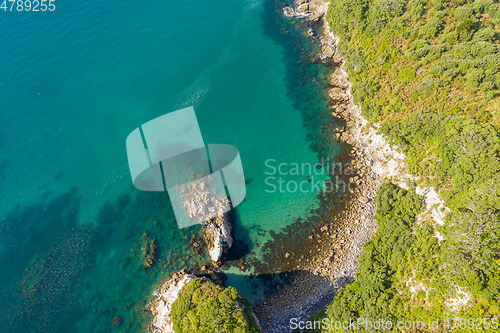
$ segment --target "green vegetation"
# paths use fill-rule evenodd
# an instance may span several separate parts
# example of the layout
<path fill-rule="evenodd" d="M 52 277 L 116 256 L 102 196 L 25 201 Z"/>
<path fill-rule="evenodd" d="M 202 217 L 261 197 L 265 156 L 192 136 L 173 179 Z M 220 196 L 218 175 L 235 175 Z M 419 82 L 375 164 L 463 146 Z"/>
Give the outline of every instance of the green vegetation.
<path fill-rule="evenodd" d="M 426 215 L 415 221 L 416 214 L 422 210 L 422 203 L 411 187 L 409 192 L 389 183 L 383 185 L 377 194 L 377 221 L 379 229 L 374 237 L 365 247 L 360 257 L 356 280 L 339 293 L 323 314 L 316 314 L 315 319 L 344 320 L 363 318 L 394 320 L 422 320 L 450 318 L 498 318 L 500 314 L 500 135 L 500 3 L 496 0 L 469 1 L 465 0 L 338 0 L 330 2 L 327 18 L 334 34 L 341 38 L 340 46 L 353 87 L 354 100 L 361 105 L 363 114 L 368 120 L 382 123 L 381 132 L 404 151 L 410 173 L 420 178 L 417 185 L 432 186 L 439 192 L 449 210 L 442 227 Z M 470 298 L 466 306 L 455 306 L 453 301 L 466 295 Z M 438 241 L 437 232 L 445 238 Z"/>
<path fill-rule="evenodd" d="M 232 287 L 225 288 L 213 284 L 208 280 L 204 278 L 199 278 L 190 281 L 187 285 L 183 287 L 178 298 L 175 301 L 172 307 L 171 315 L 175 332 L 180 333 L 184 332 L 195 333 L 200 332 L 213 333 L 211 332 L 229 333 L 260 332 L 257 325 L 255 318 L 253 317 L 251 304 L 245 299 L 241 297 L 240 293 Z"/>
<path fill-rule="evenodd" d="M 486 113 L 492 116 L 494 122 L 498 124 L 499 110 L 500 68 L 500 48 L 499 39 L 500 5 L 497 0 L 481 0 L 473 2 L 464 0 L 445 1 L 401 0 L 340 0 L 331 2 L 327 18 L 334 33 L 341 38 L 340 51 L 345 57 L 356 103 L 360 103 L 364 114 L 368 119 L 377 121 L 396 116 L 400 117 L 420 109 L 428 109 L 443 113 L 467 114 L 473 117 L 480 117 Z M 399 107 L 390 107 L 395 98 Z"/>

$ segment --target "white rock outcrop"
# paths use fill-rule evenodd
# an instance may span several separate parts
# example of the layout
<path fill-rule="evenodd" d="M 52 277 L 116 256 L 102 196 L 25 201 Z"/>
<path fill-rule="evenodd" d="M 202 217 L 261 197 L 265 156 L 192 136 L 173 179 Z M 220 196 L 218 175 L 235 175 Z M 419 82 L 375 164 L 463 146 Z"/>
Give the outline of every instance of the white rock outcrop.
<path fill-rule="evenodd" d="M 166 282 L 157 290 L 153 293 L 150 310 L 154 317 L 149 326 L 149 333 L 174 333 L 172 320 L 170 316 L 171 309 L 174 302 L 177 298 L 180 290 L 190 281 L 199 277 L 181 271 L 174 274 L 172 278 Z"/>
<path fill-rule="evenodd" d="M 228 216 L 227 214 L 223 214 L 209 221 L 205 224 L 204 233 L 204 237 L 206 242 L 208 246 L 208 250 L 210 258 L 213 262 L 217 263 L 221 261 L 222 255 L 228 251 L 231 247 L 233 243 L 233 239 L 231 235 L 231 227 Z"/>

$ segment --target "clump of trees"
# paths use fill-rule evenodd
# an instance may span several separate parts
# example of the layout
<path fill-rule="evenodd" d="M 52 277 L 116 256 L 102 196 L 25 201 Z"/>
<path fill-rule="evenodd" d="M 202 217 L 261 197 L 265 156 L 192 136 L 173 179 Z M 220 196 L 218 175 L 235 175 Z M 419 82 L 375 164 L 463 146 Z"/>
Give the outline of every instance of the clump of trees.
<path fill-rule="evenodd" d="M 256 333 L 260 331 L 252 312 L 252 307 L 248 300 L 244 299 L 236 289 L 232 287 L 224 288 L 214 284 L 206 278 L 198 278 L 191 281 L 183 287 L 174 303 L 170 314 L 173 321 L 173 327 L 175 332 L 180 333 L 184 332 L 188 333 L 210 333 L 214 332 L 227 333 Z"/>

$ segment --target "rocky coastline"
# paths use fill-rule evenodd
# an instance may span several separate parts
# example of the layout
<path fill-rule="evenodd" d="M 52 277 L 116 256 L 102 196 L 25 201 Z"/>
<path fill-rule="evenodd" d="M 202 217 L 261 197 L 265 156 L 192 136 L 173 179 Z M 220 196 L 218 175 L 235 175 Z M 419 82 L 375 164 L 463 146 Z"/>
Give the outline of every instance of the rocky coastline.
<path fill-rule="evenodd" d="M 328 4 L 322 0 L 297 0 L 292 7 L 283 7 L 283 14 L 291 19 L 308 20 L 314 23 L 315 29 L 307 29 L 304 33 L 318 42 L 321 50 L 316 59 L 322 62 L 331 69 L 327 94 L 331 110 L 331 115 L 340 126 L 331 135 L 347 147 L 347 153 L 341 159 L 353 165 L 357 172 L 348 180 L 356 185 L 355 190 L 350 192 L 335 208 L 337 213 L 331 220 L 335 222 L 325 224 L 315 229 L 309 238 L 318 251 L 311 251 L 306 263 L 307 251 L 301 260 L 288 253 L 280 260 L 289 261 L 290 266 L 285 275 L 290 276 L 286 284 L 278 286 L 276 292 L 254 306 L 254 312 L 263 333 L 277 333 L 290 332 L 290 319 L 305 320 L 316 312 L 325 308 L 333 299 L 338 290 L 354 280 L 358 265 L 357 261 L 365 243 L 371 239 L 378 227 L 374 218 L 376 207 L 374 200 L 378 188 L 386 179 L 390 179 L 399 186 L 406 187 L 408 182 L 415 182 L 415 178 L 408 174 L 405 163 L 405 155 L 396 147 L 391 145 L 382 135 L 377 133 L 378 125 L 369 123 L 361 114 L 361 110 L 353 102 L 350 83 L 344 65 L 344 60 L 337 47 L 340 40 L 332 34 L 326 20 Z M 231 228 L 228 216 L 224 215 L 210 221 L 205 225 L 204 237 L 208 247 L 213 268 L 220 267 L 222 255 L 232 246 Z M 439 224 L 446 208 L 434 189 L 417 187 L 417 193 L 423 195 L 428 209 L 420 215 L 430 216 Z"/>
<path fill-rule="evenodd" d="M 357 267 L 357 260 L 365 244 L 372 236 L 377 228 L 374 218 L 376 207 L 374 200 L 378 188 L 384 180 L 405 173 L 404 155 L 398 151 L 397 147 L 392 147 L 377 131 L 377 125 L 370 124 L 362 116 L 360 110 L 353 102 L 351 87 L 342 57 L 337 48 L 339 39 L 331 33 L 325 17 L 329 5 L 321 0 L 297 0 L 292 7 L 285 7 L 283 11 L 285 16 L 312 21 L 319 25 L 323 33 L 317 36 L 311 28 L 306 31 L 307 35 L 317 40 L 321 48 L 318 58 L 333 70 L 329 78 L 330 87 L 327 93 L 330 100 L 331 114 L 341 126 L 333 134 L 336 140 L 347 145 L 348 149 L 347 158 L 356 169 L 357 174 L 349 180 L 357 184 L 356 189 L 338 209 L 342 214 L 336 218 L 336 225 L 324 225 L 320 230 L 330 237 L 331 248 L 321 256 L 310 261 L 309 266 L 297 273 L 292 281 L 278 292 L 256 306 L 255 311 L 260 321 L 263 333 L 290 332 L 290 319 L 305 320 L 314 313 L 325 308 L 333 299 L 338 290 L 354 279 Z"/>
<path fill-rule="evenodd" d="M 321 226 L 316 238 L 321 245 L 325 235 L 332 237 L 326 240 L 331 246 L 318 245 L 325 253 L 309 261 L 308 267 L 303 267 L 289 284 L 255 307 L 255 311 L 260 320 L 262 331 L 267 333 L 290 332 L 290 318 L 305 320 L 316 312 L 325 308 L 333 299 L 338 290 L 354 279 L 358 264 L 357 260 L 365 244 L 378 229 L 374 218 L 376 207 L 374 200 L 378 188 L 386 179 L 390 179 L 401 188 L 408 188 L 408 183 L 415 183 L 417 179 L 408 173 L 405 162 L 405 156 L 396 146 L 392 146 L 382 135 L 377 133 L 379 125 L 369 123 L 361 114 L 360 108 L 354 104 L 349 80 L 344 65 L 344 60 L 337 47 L 340 40 L 332 34 L 326 20 L 328 4 L 320 0 L 296 0 L 293 7 L 284 7 L 283 14 L 292 19 L 309 20 L 318 25 L 322 34 L 316 35 L 310 27 L 305 33 L 318 41 L 322 52 L 316 57 L 332 70 L 329 79 L 329 88 L 327 92 L 330 101 L 331 115 L 341 125 L 332 133 L 337 141 L 344 143 L 348 149 L 348 155 L 343 157 L 356 168 L 356 175 L 348 180 L 357 184 L 355 191 L 339 204 L 338 210 L 341 214 L 333 219 L 337 223 Z M 442 224 L 442 219 L 448 210 L 434 189 L 417 186 L 415 191 L 424 198 L 427 209 L 416 218 L 430 217 L 438 224 Z M 439 240 L 441 235 L 435 235 Z"/>

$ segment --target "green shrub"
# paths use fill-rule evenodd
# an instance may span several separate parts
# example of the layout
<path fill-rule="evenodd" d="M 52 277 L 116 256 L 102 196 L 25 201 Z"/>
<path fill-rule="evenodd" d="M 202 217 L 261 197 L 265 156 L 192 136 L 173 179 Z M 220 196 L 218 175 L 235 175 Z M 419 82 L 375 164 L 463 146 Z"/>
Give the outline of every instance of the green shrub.
<path fill-rule="evenodd" d="M 490 55 L 483 58 L 485 62 L 484 68 L 486 69 L 485 72 L 490 74 L 493 75 L 500 73 L 500 54 L 492 54 L 494 55 Z"/>
<path fill-rule="evenodd" d="M 481 90 L 487 92 L 495 89 L 496 87 L 494 83 L 494 82 L 489 81 L 485 81 L 481 83 L 479 87 Z"/>
<path fill-rule="evenodd" d="M 375 101 L 370 99 L 368 99 L 361 103 L 362 111 L 363 115 L 367 118 L 372 119 L 375 121 L 379 121 L 380 119 L 381 106 Z"/>
<path fill-rule="evenodd" d="M 383 20 L 374 20 L 366 27 L 365 32 L 366 36 L 372 37 L 378 34 L 381 30 L 385 23 Z"/>
<path fill-rule="evenodd" d="M 498 47 L 495 45 L 489 42 L 481 41 L 473 41 L 469 43 L 470 47 L 470 52 L 472 56 L 478 58 L 478 57 L 482 57 L 496 53 L 498 51 Z"/>
<path fill-rule="evenodd" d="M 373 93 L 379 89 L 379 85 L 374 82 L 375 81 L 369 80 L 363 80 L 353 85 L 353 99 L 355 104 L 364 102 L 367 98 L 371 96 Z"/>
<path fill-rule="evenodd" d="M 409 66 L 405 66 L 399 71 L 398 76 L 399 80 L 401 80 L 403 84 L 406 84 L 411 80 L 416 77 L 416 72 L 413 68 Z"/>
<path fill-rule="evenodd" d="M 409 6 L 412 18 L 415 21 L 419 20 L 423 15 L 425 11 L 425 5 L 423 1 L 419 0 L 413 0 L 409 2 Z"/>
<path fill-rule="evenodd" d="M 470 43 L 460 43 L 453 48 L 453 54 L 456 60 L 457 59 L 467 59 L 471 58 L 471 47 Z"/>
<path fill-rule="evenodd" d="M 437 64 L 430 69 L 430 72 L 436 76 L 441 76 L 443 74 L 444 70 L 444 69 L 441 65 Z"/>
<path fill-rule="evenodd" d="M 369 18 L 370 21 L 386 21 L 395 17 L 401 16 L 404 12 L 405 8 L 405 1 L 399 0 L 378 0 L 372 3 L 374 4 L 370 7 L 371 11 Z"/>
<path fill-rule="evenodd" d="M 494 98 L 496 96 L 495 91 L 488 91 L 486 94 L 486 98 L 489 100 Z"/>
<path fill-rule="evenodd" d="M 419 49 L 429 46 L 431 46 L 430 45 L 426 40 L 418 39 L 414 41 L 413 41 L 409 48 L 409 51 L 413 51 Z"/>
<path fill-rule="evenodd" d="M 425 59 L 427 63 L 432 62 L 435 60 L 439 59 L 444 52 L 446 52 L 446 47 L 441 45 L 432 45 L 429 51 L 425 57 Z"/>
<path fill-rule="evenodd" d="M 500 87 L 500 73 L 497 73 L 494 77 L 494 81 L 496 86 L 499 87 Z"/>
<path fill-rule="evenodd" d="M 421 28 L 421 32 L 425 37 L 430 38 L 437 36 L 439 32 L 443 29 L 443 24 L 442 20 L 435 18 L 427 23 Z"/>
<path fill-rule="evenodd" d="M 477 26 L 477 21 L 473 19 L 465 19 L 459 24 L 457 28 L 457 32 L 464 36 L 473 36 L 470 33 L 476 30 Z M 464 40 L 468 39 L 468 37 L 466 38 L 461 38 Z"/>
<path fill-rule="evenodd" d="M 409 52 L 408 55 L 411 59 L 415 61 L 420 59 L 424 57 L 428 54 L 431 49 L 431 45 L 427 45 L 414 51 Z"/>
<path fill-rule="evenodd" d="M 446 43 L 451 45 L 455 44 L 458 40 L 459 39 L 459 35 L 456 31 L 453 31 L 446 33 L 443 38 Z"/>
<path fill-rule="evenodd" d="M 485 27 L 476 32 L 476 33 L 473 38 L 475 40 L 489 42 L 494 42 L 499 39 L 498 33 L 494 30 L 488 27 Z"/>
<path fill-rule="evenodd" d="M 464 72 L 468 71 L 473 66 L 471 65 L 473 61 L 466 59 L 460 59 L 462 60 L 458 60 L 458 69 Z"/>
<path fill-rule="evenodd" d="M 442 66 L 445 70 L 447 69 L 454 68 L 458 66 L 458 63 L 453 56 L 448 54 L 449 55 L 444 55 L 438 62 L 438 64 Z"/>
<path fill-rule="evenodd" d="M 466 73 L 465 77 L 468 83 L 472 85 L 474 87 L 478 87 L 482 81 L 485 76 L 484 71 L 481 69 L 471 69 Z"/>
<path fill-rule="evenodd" d="M 465 7 L 459 7 L 461 8 L 457 8 L 454 12 L 453 15 L 456 21 L 460 23 L 466 20 L 471 20 L 476 17 L 474 17 L 474 12 L 471 8 Z"/>
<path fill-rule="evenodd" d="M 442 75 L 443 80 L 446 82 L 451 82 L 457 77 L 460 72 L 460 70 L 452 68 L 445 70 Z"/>
<path fill-rule="evenodd" d="M 493 19 L 496 24 L 500 24 L 500 4 L 498 3 L 496 3 L 491 5 L 489 10 L 487 12 L 491 15 Z"/>
<path fill-rule="evenodd" d="M 447 1 L 445 0 L 433 0 L 432 3 L 433 7 L 435 11 L 439 11 L 446 8 L 447 6 Z"/>
<path fill-rule="evenodd" d="M 427 75 L 429 76 L 426 76 L 421 80 L 417 86 L 417 92 L 420 94 L 427 94 L 432 92 L 436 89 L 439 84 L 439 80 L 433 77 L 434 76 Z"/>
<path fill-rule="evenodd" d="M 358 49 L 354 49 L 356 50 L 349 50 L 348 54 L 346 55 L 346 59 L 348 62 L 348 68 L 353 71 L 363 72 L 364 71 L 368 68 L 368 66 L 366 62 L 366 58 L 362 50 Z"/>

